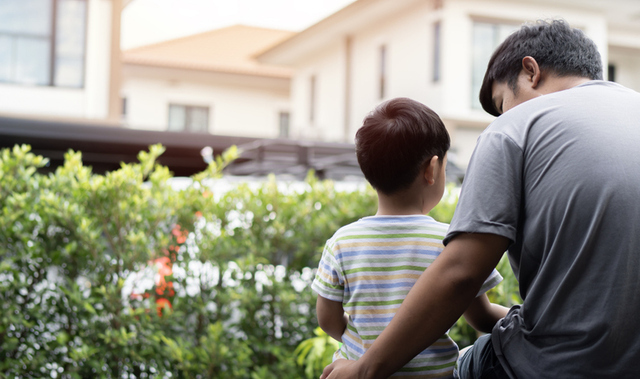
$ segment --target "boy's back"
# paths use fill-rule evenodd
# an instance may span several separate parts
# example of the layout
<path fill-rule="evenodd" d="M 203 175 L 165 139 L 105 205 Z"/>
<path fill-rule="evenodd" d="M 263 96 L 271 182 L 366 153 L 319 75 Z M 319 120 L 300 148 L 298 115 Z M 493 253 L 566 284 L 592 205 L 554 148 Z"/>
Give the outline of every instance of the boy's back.
<path fill-rule="evenodd" d="M 424 271 L 436 258 L 444 248 L 442 241 L 448 228 L 447 224 L 440 223 L 425 215 L 441 200 L 445 189 L 447 154 L 450 144 L 449 135 L 439 116 L 425 105 L 407 98 L 395 98 L 381 104 L 363 120 L 363 125 L 356 134 L 356 154 L 363 173 L 378 195 L 378 208 L 376 216 L 366 217 L 337 231 L 327 243 L 312 287 L 318 294 L 316 309 L 319 324 L 328 335 L 344 343 L 333 359 L 358 360 L 390 322 L 415 283 Z M 424 378 L 453 376 L 459 348 L 446 334 L 402 368 L 398 375 Z M 502 280 L 501 276 L 494 270 L 484 284 L 480 292 L 465 312 L 465 319 L 477 330 L 490 332 L 497 321 L 507 313 L 507 308 L 490 303 L 484 292 Z"/>
<path fill-rule="evenodd" d="M 333 358 L 357 360 L 370 346 L 391 320 L 404 299 L 421 274 L 443 250 L 442 240 L 449 226 L 424 215 L 405 215 L 400 216 L 375 216 L 367 217 L 339 229 L 327 243 L 312 287 L 320 296 L 343 304 L 344 309 L 350 316 L 347 328 L 342 336 L 343 345 Z M 458 346 L 445 334 L 440 340 L 422 352 L 401 370 L 399 374 L 421 377 L 440 377 L 452 375 L 458 355 Z M 502 279 L 495 270 L 482 287 L 482 293 L 496 285 Z"/>

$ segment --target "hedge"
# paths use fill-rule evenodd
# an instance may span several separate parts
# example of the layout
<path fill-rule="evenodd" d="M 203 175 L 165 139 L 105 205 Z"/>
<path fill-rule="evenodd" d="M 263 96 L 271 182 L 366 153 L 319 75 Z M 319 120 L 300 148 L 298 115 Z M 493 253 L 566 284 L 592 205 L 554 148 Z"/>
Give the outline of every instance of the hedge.
<path fill-rule="evenodd" d="M 82 164 L 81 152 L 67 152 L 64 165 L 47 175 L 38 171 L 48 163 L 45 158 L 32 154 L 26 145 L 0 151 L 0 378 L 279 378 L 297 378 L 318 374 L 309 360 L 297 359 L 296 346 L 315 336 L 315 297 L 309 287 L 324 243 L 338 227 L 375 212 L 376 203 L 373 191 L 365 186 L 356 190 L 338 190 L 332 181 L 317 181 L 311 173 L 304 183 L 290 184 L 271 179 L 261 184 L 240 184 L 227 192 L 213 193 L 211 183 L 220 177 L 222 168 L 238 155 L 232 148 L 194 177 L 185 189 L 175 189 L 171 171 L 155 162 L 164 149 L 157 144 L 139 154 L 139 163 L 122 165 L 120 169 L 101 176 Z M 513 278 L 491 295 L 501 303 L 517 302 Z M 475 333 L 459 322 L 451 332 L 462 344 L 474 340 Z M 434 216 L 446 222 L 455 207 L 455 201 L 448 201 L 434 210 Z"/>

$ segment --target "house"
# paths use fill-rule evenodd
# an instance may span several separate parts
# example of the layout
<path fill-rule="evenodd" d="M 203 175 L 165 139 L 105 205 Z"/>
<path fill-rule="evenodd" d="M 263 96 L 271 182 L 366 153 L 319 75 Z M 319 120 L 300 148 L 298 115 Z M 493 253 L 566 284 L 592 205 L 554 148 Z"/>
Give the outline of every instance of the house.
<path fill-rule="evenodd" d="M 495 47 L 511 32 L 524 22 L 539 19 L 562 17 L 573 26 L 580 28 L 597 44 L 608 72 L 608 78 L 640 91 L 640 2 L 632 0 L 540 0 L 535 2 L 520 0 L 357 0 L 346 7 L 259 55 L 258 60 L 267 64 L 286 65 L 295 70 L 291 82 L 291 119 L 290 134 L 295 138 L 351 142 L 365 115 L 382 100 L 401 96 L 410 97 L 423 102 L 440 114 L 452 137 L 451 161 L 466 167 L 478 136 L 493 119 L 481 109 L 477 96 L 487 62 Z"/>
<path fill-rule="evenodd" d="M 257 62 L 255 55 L 292 36 L 293 32 L 240 25 L 237 25 L 123 51 L 123 78 L 121 92 L 124 107 L 123 120 L 128 127 L 137 129 L 200 132 L 215 134 L 262 138 L 288 137 L 289 107 L 290 69 Z"/>
<path fill-rule="evenodd" d="M 285 139 L 260 139 L 287 136 L 290 70 L 256 62 L 252 55 L 290 36 L 292 32 L 237 26 L 128 51 L 121 62 L 120 39 L 121 10 L 132 0 L 3 0 L 0 5 L 0 148 L 9 148 L 17 144 L 29 144 L 34 153 L 45 156 L 51 164 L 42 171 L 52 171 L 64 162 L 64 153 L 70 149 L 82 152 L 84 164 L 92 167 L 94 172 L 103 173 L 119 168 L 122 162 L 136 162 L 138 151 L 160 142 L 167 149 L 159 160 L 177 175 L 187 176 L 207 168 L 201 150 L 208 146 L 217 155 L 233 144 L 243 147 L 246 152 L 228 170 L 234 175 L 262 175 L 272 172 L 303 177 L 311 167 L 324 177 L 337 179 L 358 173 L 355 158 L 345 156 L 353 152 L 353 145 L 348 143 L 298 142 Z"/>

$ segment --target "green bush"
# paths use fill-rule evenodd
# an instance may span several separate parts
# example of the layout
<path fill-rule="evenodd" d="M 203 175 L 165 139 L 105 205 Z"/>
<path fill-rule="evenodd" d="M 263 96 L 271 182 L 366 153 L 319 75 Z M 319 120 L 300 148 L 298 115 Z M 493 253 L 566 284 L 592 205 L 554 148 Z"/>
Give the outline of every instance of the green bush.
<path fill-rule="evenodd" d="M 331 181 L 318 181 L 311 175 L 299 186 L 276 182 L 273 178 L 259 185 L 242 184 L 225 193 L 212 193 L 209 181 L 219 176 L 221 169 L 238 154 L 231 148 L 181 191 L 171 186 L 172 173 L 155 161 L 164 149 L 159 145 L 139 154 L 139 164 L 123 164 L 119 170 L 98 176 L 82 164 L 81 153 L 67 152 L 64 165 L 49 175 L 37 172 L 47 161 L 31 153 L 26 145 L 0 151 L 0 378 L 169 378 L 303 378 L 308 372 L 304 359 L 297 365 L 296 346 L 314 336 L 317 321 L 315 317 L 315 296 L 309 288 L 325 242 L 339 227 L 376 211 L 376 200 L 371 188 L 340 192 Z"/>
<path fill-rule="evenodd" d="M 272 180 L 254 187 L 244 184 L 224 194 L 214 194 L 206 184 L 235 154 L 233 149 L 195 178 L 185 190 L 172 189 L 170 171 L 155 162 L 164 149 L 154 145 L 149 152 L 140 152 L 138 164 L 127 164 L 107 175 L 97 175 L 82 164 L 80 153 L 68 152 L 64 166 L 45 176 L 37 172 L 47 161 L 30 153 L 28 146 L 0 152 L 0 378 L 60 377 L 65 378 L 145 378 L 156 377 L 205 378 L 301 378 L 305 369 L 295 363 L 294 349 L 303 340 L 311 337 L 316 326 L 315 299 L 309 287 L 325 241 L 339 226 L 372 212 L 376 205 L 370 191 L 338 192 L 331 182 L 318 182 L 311 175 L 300 190 Z"/>

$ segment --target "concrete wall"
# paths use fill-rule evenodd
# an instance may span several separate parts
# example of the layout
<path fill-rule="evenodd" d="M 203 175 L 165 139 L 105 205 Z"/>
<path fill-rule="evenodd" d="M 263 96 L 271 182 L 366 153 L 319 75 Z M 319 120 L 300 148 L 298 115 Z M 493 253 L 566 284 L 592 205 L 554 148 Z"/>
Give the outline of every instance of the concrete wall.
<path fill-rule="evenodd" d="M 151 130 L 166 130 L 168 125 L 168 114 L 169 104 L 176 104 L 209 107 L 209 132 L 213 134 L 270 138 L 276 138 L 279 134 L 279 113 L 289 111 L 289 80 L 208 73 L 201 73 L 185 70 L 165 69 L 126 65 L 123 69 L 123 81 L 121 95 L 127 99 L 127 115 L 123 120 L 128 127 Z"/>

